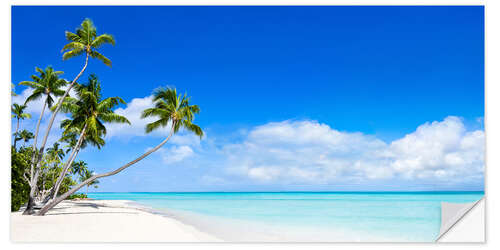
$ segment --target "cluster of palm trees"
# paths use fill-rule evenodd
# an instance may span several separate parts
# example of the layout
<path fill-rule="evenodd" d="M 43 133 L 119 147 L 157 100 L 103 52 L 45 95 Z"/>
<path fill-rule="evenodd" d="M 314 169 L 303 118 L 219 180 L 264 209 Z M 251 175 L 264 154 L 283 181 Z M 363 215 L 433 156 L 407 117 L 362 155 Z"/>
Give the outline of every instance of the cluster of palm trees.
<path fill-rule="evenodd" d="M 14 134 L 14 147 L 16 147 L 17 142 L 22 135 L 19 131 L 20 121 L 22 120 L 31 118 L 31 114 L 24 112 L 27 107 L 26 105 L 20 105 L 16 103 L 14 105 L 13 103 L 11 110 L 12 114 L 12 118 L 15 118 L 17 121 L 16 130 Z M 23 130 L 24 131 L 24 136 L 26 136 L 26 140 L 29 140 L 33 138 L 27 138 L 29 131 Z"/>
<path fill-rule="evenodd" d="M 158 120 L 146 125 L 145 132 L 149 133 L 161 127 L 170 126 L 170 134 L 158 145 L 137 158 L 112 171 L 100 174 L 95 174 L 89 170 L 86 163 L 81 160 L 75 161 L 78 154 L 82 149 L 89 145 L 99 148 L 105 145 L 106 123 L 130 123 L 126 117 L 114 113 L 113 109 L 119 105 L 126 103 L 119 97 L 112 97 L 104 98 L 101 93 L 101 83 L 95 74 L 90 74 L 86 83 L 77 83 L 89 64 L 89 58 L 97 59 L 106 65 L 111 67 L 111 61 L 97 51 L 104 44 L 115 44 L 113 36 L 106 34 L 98 35 L 95 27 L 90 19 L 85 19 L 75 33 L 66 31 L 66 38 L 69 42 L 63 48 L 63 60 L 83 55 L 85 59 L 84 66 L 75 78 L 70 82 L 60 78 L 62 71 L 56 71 L 51 66 L 44 69 L 36 68 L 38 75 L 31 76 L 31 81 L 24 81 L 19 84 L 32 88 L 32 94 L 28 97 L 23 105 L 14 104 L 12 108 L 13 118 L 17 119 L 17 124 L 14 140 L 14 150 L 16 150 L 16 142 L 22 139 L 25 143 L 33 139 L 31 162 L 26 166 L 24 176 L 30 187 L 30 192 L 27 204 L 23 214 L 30 214 L 43 215 L 57 204 L 85 186 L 94 186 L 99 183 L 98 179 L 119 173 L 159 149 L 176 133 L 182 129 L 193 132 L 201 138 L 203 134 L 201 128 L 193 123 L 194 116 L 200 112 L 200 107 L 189 103 L 190 99 L 186 94 L 178 95 L 175 88 L 159 88 L 154 91 L 154 106 L 143 111 L 142 118 L 157 116 Z M 43 105 L 34 133 L 19 131 L 19 121 L 31 117 L 23 111 L 31 101 L 43 99 Z M 60 125 L 63 131 L 59 142 L 66 144 L 66 151 L 57 142 L 45 152 L 45 146 L 57 114 L 61 111 L 68 114 L 70 118 L 62 121 Z M 40 127 L 46 108 L 52 113 L 40 145 L 37 145 Z M 78 176 L 80 183 L 69 182 L 69 190 L 62 190 L 63 183 L 68 182 L 69 175 Z M 75 92 L 75 96 L 69 95 L 71 89 Z M 35 211 L 36 206 L 42 207 L 39 211 Z M 56 104 L 55 97 L 59 98 Z"/>

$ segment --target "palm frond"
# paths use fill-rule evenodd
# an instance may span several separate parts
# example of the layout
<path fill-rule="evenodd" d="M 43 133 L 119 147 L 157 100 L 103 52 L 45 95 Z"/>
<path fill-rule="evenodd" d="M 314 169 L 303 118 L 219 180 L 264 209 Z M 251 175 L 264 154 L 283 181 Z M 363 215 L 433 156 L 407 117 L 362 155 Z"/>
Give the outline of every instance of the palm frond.
<path fill-rule="evenodd" d="M 146 133 L 149 133 L 161 127 L 165 127 L 168 123 L 168 120 L 166 119 L 160 119 L 158 120 L 147 124 L 145 130 Z"/>
<path fill-rule="evenodd" d="M 113 108 L 120 103 L 125 104 L 125 103 L 122 98 L 118 97 L 110 97 L 101 101 L 97 106 L 97 110 L 103 112 L 106 110 L 112 109 Z"/>
<path fill-rule="evenodd" d="M 104 34 L 97 36 L 92 43 L 91 46 L 95 48 L 100 48 L 102 45 L 107 43 L 113 45 L 113 46 L 115 45 L 115 41 L 113 36 L 109 34 Z"/>
<path fill-rule="evenodd" d="M 101 61 L 106 65 L 110 67 L 112 66 L 112 64 L 111 60 L 107 58 L 98 52 L 94 50 L 90 51 L 90 56 L 93 58 L 97 59 Z"/>
<path fill-rule="evenodd" d="M 83 49 L 74 49 L 69 51 L 68 51 L 64 53 L 62 58 L 64 59 L 62 60 L 66 60 L 80 55 L 84 53 L 86 51 Z"/>
<path fill-rule="evenodd" d="M 99 119 L 109 123 L 124 123 L 131 124 L 129 120 L 125 117 L 114 113 L 102 113 L 98 115 L 98 117 Z"/>
<path fill-rule="evenodd" d="M 81 37 L 74 33 L 67 31 L 66 30 L 65 35 L 66 39 L 69 41 L 75 42 L 77 43 L 81 43 L 83 42 L 81 38 Z M 64 50 L 65 49 L 61 50 L 64 51 Z"/>
<path fill-rule="evenodd" d="M 63 101 L 61 104 L 61 106 L 60 110 L 65 113 L 72 113 L 77 112 L 77 111 L 79 107 L 75 98 L 67 96 Z M 52 109 L 51 107 L 51 111 L 55 111 L 55 108 L 57 107 L 53 107 Z"/>
<path fill-rule="evenodd" d="M 20 117 L 24 119 L 25 118 L 30 119 L 31 118 L 31 114 L 27 113 L 23 113 L 23 115 L 22 113 Z"/>
<path fill-rule="evenodd" d="M 30 87 L 35 89 L 38 88 L 44 88 L 44 86 L 37 82 L 31 81 L 23 81 L 18 84 L 21 85 L 22 85 Z"/>
<path fill-rule="evenodd" d="M 85 45 L 80 42 L 71 42 L 67 44 L 62 48 L 61 52 L 63 52 L 67 50 L 83 50 L 85 49 Z"/>
<path fill-rule="evenodd" d="M 40 99 L 44 93 L 43 89 L 40 89 L 38 88 L 34 90 L 30 96 L 29 95 L 25 101 L 25 105 L 32 101 Z"/>
<path fill-rule="evenodd" d="M 159 118 L 161 118 L 170 119 L 171 113 L 170 114 L 167 110 L 158 108 L 150 108 L 143 110 L 143 112 L 141 114 L 141 118 L 153 117 L 156 116 Z"/>
<path fill-rule="evenodd" d="M 46 99 L 47 105 L 51 111 L 55 111 L 51 109 L 52 106 L 54 102 L 54 100 L 51 95 L 47 95 Z"/>

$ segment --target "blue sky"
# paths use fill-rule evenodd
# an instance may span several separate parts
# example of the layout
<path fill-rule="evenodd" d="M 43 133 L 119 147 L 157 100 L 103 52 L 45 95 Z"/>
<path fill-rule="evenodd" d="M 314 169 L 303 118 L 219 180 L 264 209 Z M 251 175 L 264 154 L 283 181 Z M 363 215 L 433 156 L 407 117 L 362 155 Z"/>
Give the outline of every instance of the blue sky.
<path fill-rule="evenodd" d="M 100 33 L 114 34 L 117 46 L 103 47 L 102 52 L 114 62 L 111 69 L 96 60 L 91 61 L 83 79 L 95 72 L 102 82 L 104 96 L 121 96 L 127 103 L 117 111 L 134 117 L 134 111 L 147 106 L 148 97 L 156 87 L 170 85 L 187 92 L 203 111 L 195 120 L 208 134 L 201 142 L 184 133 L 156 154 L 117 176 L 102 180 L 99 191 L 214 191 L 289 190 L 474 190 L 483 189 L 484 139 L 482 120 L 484 110 L 484 7 L 344 7 L 12 7 L 12 83 L 18 83 L 34 73 L 34 67 L 51 66 L 66 73 L 62 76 L 71 80 L 82 67 L 83 57 L 62 62 L 60 50 L 65 45 L 64 30 L 73 31 L 85 17 L 92 18 Z M 113 126 L 104 149 L 87 148 L 79 155 L 98 173 L 120 166 L 161 141 L 162 132 L 144 137 L 142 122 L 138 121 L 128 128 Z M 25 127 L 34 126 L 34 121 L 25 121 Z M 23 93 L 24 87 L 16 87 L 16 92 Z M 310 164 L 300 159 L 311 159 Z"/>

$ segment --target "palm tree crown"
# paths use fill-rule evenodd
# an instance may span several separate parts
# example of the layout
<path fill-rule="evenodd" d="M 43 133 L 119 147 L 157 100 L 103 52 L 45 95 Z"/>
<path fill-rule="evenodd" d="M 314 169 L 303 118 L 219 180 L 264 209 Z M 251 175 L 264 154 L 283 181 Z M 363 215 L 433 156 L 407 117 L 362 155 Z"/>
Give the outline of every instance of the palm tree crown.
<path fill-rule="evenodd" d="M 65 153 L 67 153 L 73 149 L 78 143 L 78 136 L 81 132 L 79 128 L 68 128 L 59 140 L 61 142 L 62 142 L 66 143 L 65 148 L 66 148 Z M 62 128 L 65 128 L 70 121 L 69 119 L 62 122 L 61 125 Z M 87 145 L 87 140 L 83 140 L 85 141 L 82 141 L 80 147 L 84 149 Z"/>
<path fill-rule="evenodd" d="M 29 131 L 24 129 L 25 130 L 23 130 L 19 132 L 18 133 L 18 140 L 23 140 L 25 145 L 28 141 L 34 138 L 34 134 L 33 133 Z"/>
<path fill-rule="evenodd" d="M 87 167 L 87 163 L 81 160 L 80 161 L 74 162 L 72 164 L 71 169 L 71 173 L 74 174 L 81 176 L 84 175 L 85 171 L 88 171 Z"/>
<path fill-rule="evenodd" d="M 46 101 L 49 108 L 53 105 L 54 101 L 53 96 L 61 96 L 66 92 L 60 88 L 67 84 L 67 81 L 58 77 L 64 72 L 60 71 L 56 71 L 50 66 L 43 70 L 37 67 L 35 69 L 41 76 L 33 75 L 31 77 L 33 81 L 23 81 L 18 84 L 23 85 L 33 88 L 32 94 L 26 99 L 25 104 L 38 99 L 44 95 L 46 95 Z"/>
<path fill-rule="evenodd" d="M 84 186 L 92 185 L 98 179 L 117 174 L 135 164 L 154 152 L 158 150 L 177 132 L 182 128 L 192 132 L 201 137 L 203 136 L 203 132 L 199 126 L 193 124 L 194 116 L 200 112 L 199 106 L 189 104 L 189 99 L 186 94 L 182 95 L 177 95 L 177 91 L 173 88 L 166 87 L 155 90 L 154 95 L 154 107 L 144 110 L 141 115 L 142 118 L 151 117 L 156 117 L 159 119 L 146 125 L 146 132 L 149 133 L 154 130 L 171 124 L 171 132 L 161 143 L 141 155 L 137 158 L 114 170 L 107 172 L 90 176 L 80 183 L 65 193 L 60 196 L 55 198 L 44 206 L 37 214 L 43 215 L 52 208 L 65 199 L 70 195 L 74 193 Z"/>
<path fill-rule="evenodd" d="M 192 132 L 199 136 L 200 138 L 203 136 L 203 132 L 198 125 L 193 124 L 194 116 L 195 114 L 199 114 L 200 110 L 199 105 L 190 105 L 189 102 L 190 98 L 186 94 L 182 95 L 177 95 L 177 92 L 175 88 L 168 87 L 166 88 L 159 88 L 154 91 L 153 96 L 154 107 L 146 109 L 142 112 L 141 118 L 152 117 L 158 117 L 159 119 L 146 125 L 146 133 L 149 133 L 161 127 L 164 127 L 171 123 L 173 127 L 173 132 L 176 133 L 182 128 Z"/>
<path fill-rule="evenodd" d="M 50 157 L 52 159 L 58 162 L 59 162 L 64 158 L 65 154 L 64 150 L 60 147 L 60 144 L 56 142 L 57 143 L 54 143 L 52 147 L 47 149 L 47 153 Z"/>
<path fill-rule="evenodd" d="M 31 114 L 27 113 L 24 112 L 27 107 L 26 105 L 20 105 L 16 103 L 14 103 L 11 109 L 12 114 L 12 118 L 16 118 L 18 120 L 22 120 L 27 118 L 27 119 L 31 118 Z"/>
<path fill-rule="evenodd" d="M 107 34 L 97 35 L 97 30 L 93 23 L 90 19 L 86 18 L 76 30 L 76 33 L 66 31 L 65 35 L 69 43 L 64 46 L 62 50 L 63 54 L 63 60 L 78 56 L 84 53 L 91 57 L 102 61 L 106 66 L 111 66 L 111 61 L 96 50 L 106 43 L 110 44 L 115 45 L 115 41 L 112 35 Z"/>
<path fill-rule="evenodd" d="M 89 78 L 89 82 L 84 85 L 78 85 L 75 87 L 77 94 L 77 99 L 68 97 L 62 105 L 63 112 L 71 112 L 72 120 L 66 119 L 61 123 L 61 127 L 65 129 L 64 135 L 69 135 L 81 130 L 86 127 L 85 137 L 90 143 L 99 148 L 104 144 L 104 139 L 101 138 L 106 135 L 106 129 L 103 123 L 126 123 L 130 124 L 129 120 L 125 117 L 114 113 L 112 109 L 120 103 L 125 104 L 125 102 L 119 97 L 111 97 L 102 99 L 101 92 L 101 85 L 96 76 L 92 74 Z"/>

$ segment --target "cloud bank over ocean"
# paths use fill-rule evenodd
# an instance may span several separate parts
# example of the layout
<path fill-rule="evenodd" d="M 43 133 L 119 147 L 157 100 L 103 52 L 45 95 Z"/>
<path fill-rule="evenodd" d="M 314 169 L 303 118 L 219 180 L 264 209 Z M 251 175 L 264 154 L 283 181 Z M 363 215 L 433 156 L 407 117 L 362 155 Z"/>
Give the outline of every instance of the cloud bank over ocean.
<path fill-rule="evenodd" d="M 158 152 L 158 162 L 166 167 L 174 165 L 193 169 L 193 175 L 198 176 L 198 181 L 207 185 L 230 186 L 236 183 L 249 183 L 256 186 L 277 185 L 284 187 L 298 185 L 317 186 L 342 185 L 384 188 L 384 184 L 397 189 L 397 185 L 443 189 L 450 187 L 471 186 L 482 188 L 484 184 L 484 169 L 485 135 L 483 130 L 468 130 L 461 117 L 449 116 L 440 121 L 427 122 L 417 127 L 416 130 L 398 139 L 387 142 L 375 136 L 358 132 L 339 131 L 326 124 L 313 120 L 289 120 L 268 123 L 239 131 L 238 139 L 223 140 L 221 134 L 208 134 L 201 141 L 195 136 L 181 132 Z M 118 109 L 117 112 L 128 116 L 133 126 L 111 125 L 108 134 L 113 138 L 143 137 L 146 121 L 140 119 L 140 111 L 151 105 L 151 97 L 133 99 L 125 108 Z M 162 137 L 168 134 L 167 128 L 149 136 Z"/>
<path fill-rule="evenodd" d="M 469 181 L 482 179 L 484 166 L 484 131 L 468 131 L 459 117 L 450 116 L 441 121 L 436 121 L 419 126 L 416 131 L 390 143 L 386 143 L 376 137 L 359 133 L 342 132 L 316 121 L 286 121 L 266 124 L 252 129 L 243 142 L 225 146 L 223 150 L 230 162 L 230 172 L 260 181 L 275 181 L 295 183 L 327 183 L 339 181 L 361 181 L 373 179 L 389 179 L 394 178 L 407 180 L 422 179 L 440 181 Z"/>
<path fill-rule="evenodd" d="M 454 116 L 449 116 L 440 121 L 427 122 L 417 127 L 416 130 L 398 139 L 387 142 L 375 136 L 358 132 L 339 131 L 324 123 L 313 120 L 289 120 L 274 122 L 239 130 L 237 137 L 227 141 L 226 135 L 233 132 L 213 134 L 208 131 L 202 140 L 189 133 L 181 132 L 173 137 L 165 146 L 152 156 L 155 163 L 167 167 L 177 166 L 191 172 L 201 185 L 214 186 L 220 188 L 230 187 L 242 183 L 253 187 L 266 186 L 278 186 L 285 189 L 299 186 L 318 187 L 345 186 L 349 189 L 360 187 L 364 189 L 404 189 L 409 187 L 419 189 L 441 189 L 467 187 L 484 188 L 484 179 L 485 135 L 483 130 L 473 130 L 467 129 L 462 118 Z M 162 138 L 168 135 L 169 128 L 165 127 L 151 134 L 144 134 L 144 126 L 153 119 L 140 119 L 140 113 L 146 108 L 152 106 L 152 96 L 141 98 L 135 98 L 123 108 L 117 108 L 116 113 L 124 115 L 131 121 L 132 125 L 120 124 L 109 124 L 107 137 L 111 140 L 137 138 L 144 140 L 151 138 Z M 30 105 L 30 112 L 38 119 L 40 105 Z M 31 90 L 25 90 L 17 97 L 13 97 L 14 101 L 19 101 L 27 96 Z M 34 127 L 36 119 L 24 120 L 25 126 Z M 56 142 L 57 138 L 53 138 L 52 133 L 48 143 Z M 56 122 L 53 132 L 61 130 Z M 44 121 L 48 119 L 50 112 L 45 112 Z M 63 114 L 57 120 L 66 118 Z M 160 171 L 152 167 L 150 171 Z"/>

